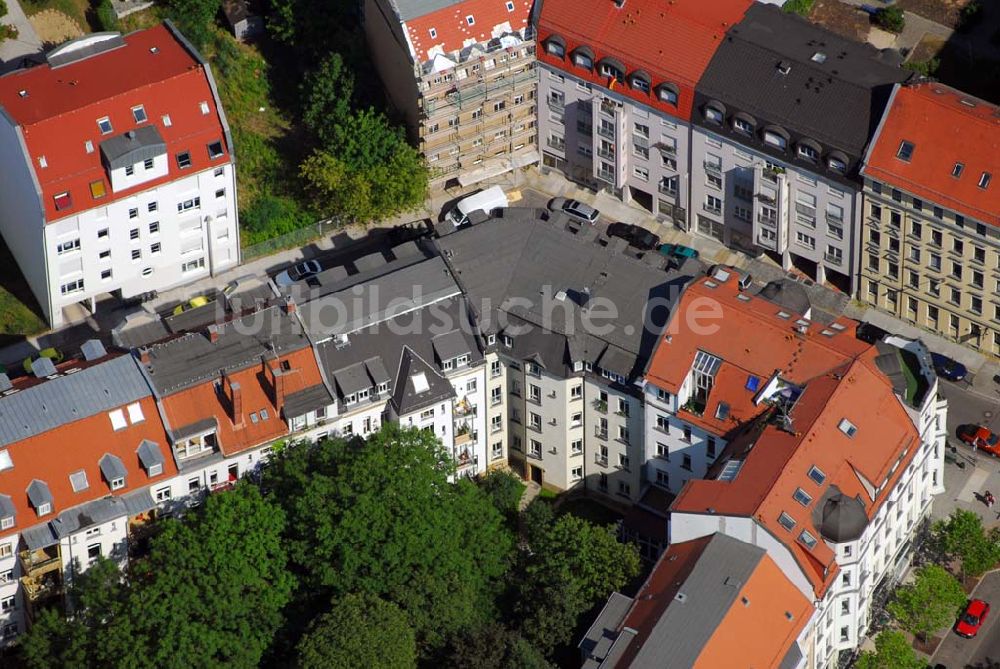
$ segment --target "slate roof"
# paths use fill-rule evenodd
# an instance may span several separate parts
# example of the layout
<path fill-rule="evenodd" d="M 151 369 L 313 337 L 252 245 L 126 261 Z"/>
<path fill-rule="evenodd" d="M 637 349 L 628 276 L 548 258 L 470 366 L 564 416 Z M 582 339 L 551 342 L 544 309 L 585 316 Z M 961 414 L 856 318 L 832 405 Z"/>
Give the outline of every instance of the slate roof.
<path fill-rule="evenodd" d="M 698 92 L 733 107 L 728 112 L 740 111 L 754 116 L 760 129 L 766 123 L 779 124 L 789 131 L 809 137 L 828 147 L 846 152 L 852 160 L 859 160 L 878 123 L 894 83 L 906 80 L 912 73 L 896 66 L 893 59 L 870 46 L 837 35 L 772 5 L 753 3 L 741 21 L 729 30 L 697 85 Z M 791 66 L 785 75 L 778 71 L 779 62 Z"/>
<path fill-rule="evenodd" d="M 508 330 L 525 329 L 529 331 L 513 337 L 512 355 L 524 359 L 536 353 L 553 374 L 569 373 L 570 353 L 587 356 L 583 361 L 597 364 L 604 355 L 616 370 L 641 371 L 671 308 L 691 276 L 654 267 L 623 253 L 619 253 L 584 233 L 576 234 L 556 223 L 527 216 L 503 217 L 464 228 L 437 240 L 439 248 L 475 312 L 480 313 L 484 331 L 497 333 L 505 322 Z M 611 319 L 600 319 L 597 309 L 612 304 L 618 315 Z M 596 327 L 611 326 L 608 332 L 597 335 L 586 324 L 589 316 Z M 650 313 L 650 300 L 662 306 Z"/>
<path fill-rule="evenodd" d="M 166 143 L 155 125 L 146 125 L 103 140 L 100 144 L 100 149 L 103 161 L 108 168 L 113 170 L 142 162 L 147 159 L 152 159 L 166 154 Z"/>
<path fill-rule="evenodd" d="M 454 387 L 437 370 L 408 347 L 403 350 L 400 362 L 399 371 L 393 395 L 393 403 L 399 415 L 404 415 L 419 410 L 443 400 L 452 399 L 455 395 Z M 415 387 L 413 378 L 421 373 L 426 380 L 428 386 L 426 390 L 420 390 Z"/>
<path fill-rule="evenodd" d="M 123 355 L 95 364 L 83 367 L 80 371 L 31 385 L 0 399 L 0 446 L 7 445 L 42 433 L 46 431 L 138 400 L 152 394 L 138 367 L 130 356 Z"/>
<path fill-rule="evenodd" d="M 297 392 L 289 394 L 285 400 L 283 411 L 286 417 L 292 418 L 304 415 L 321 407 L 332 405 L 334 401 L 325 385 L 316 385 Z"/>

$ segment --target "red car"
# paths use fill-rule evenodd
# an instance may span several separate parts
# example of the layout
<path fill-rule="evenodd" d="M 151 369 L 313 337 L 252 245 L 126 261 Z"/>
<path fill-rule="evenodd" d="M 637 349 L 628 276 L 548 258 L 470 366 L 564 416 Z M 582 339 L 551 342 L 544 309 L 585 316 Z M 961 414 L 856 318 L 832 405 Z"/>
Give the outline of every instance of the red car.
<path fill-rule="evenodd" d="M 978 449 L 996 456 L 1000 456 L 1000 437 L 985 427 L 972 424 L 967 424 L 958 426 L 957 435 L 962 441 L 971 445 Z"/>
<path fill-rule="evenodd" d="M 982 599 L 974 599 L 969 602 L 964 611 L 960 616 L 954 628 L 957 634 L 966 638 L 974 638 L 987 618 L 990 610 L 990 605 Z"/>

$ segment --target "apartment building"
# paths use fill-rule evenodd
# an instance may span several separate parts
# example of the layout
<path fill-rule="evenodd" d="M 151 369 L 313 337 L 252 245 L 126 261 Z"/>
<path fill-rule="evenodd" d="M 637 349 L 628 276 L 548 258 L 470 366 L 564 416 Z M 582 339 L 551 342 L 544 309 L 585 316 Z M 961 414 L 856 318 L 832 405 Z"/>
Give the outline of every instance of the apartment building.
<path fill-rule="evenodd" d="M 1000 161 L 995 150 L 1000 133 L 997 123 L 998 107 L 933 81 L 897 86 L 865 159 L 861 281 L 857 295 L 864 301 L 911 323 L 994 356 L 1000 354 L 1000 188 L 995 182 L 1000 170 Z"/>
<path fill-rule="evenodd" d="M 648 429 L 646 477 L 651 485 L 675 489 L 677 472 L 685 481 L 671 507 L 669 538 L 672 545 L 721 532 L 762 547 L 817 610 L 803 646 L 804 667 L 832 667 L 840 652 L 853 652 L 870 625 L 873 606 L 884 599 L 911 560 L 913 535 L 929 513 L 932 496 L 942 492 L 946 402 L 937 398 L 937 381 L 928 351 L 920 342 L 891 337 L 873 347 L 857 341 L 843 320 L 813 320 L 791 310 L 791 300 L 775 301 L 741 292 L 724 270 L 690 285 L 653 356 L 646 376 L 647 422 L 661 429 Z M 718 330 L 697 332 L 677 320 L 708 299 L 715 305 Z"/>
<path fill-rule="evenodd" d="M 725 534 L 718 533 L 672 545 L 660 558 L 635 598 L 614 592 L 580 643 L 583 669 L 603 667 L 689 667 L 699 669 L 747 666 L 762 669 L 798 669 L 805 666 L 809 626 L 815 610 L 811 600 L 795 587 L 764 549 Z"/>
<path fill-rule="evenodd" d="M 124 564 L 129 554 L 129 539 L 139 534 L 155 506 L 148 487 L 169 481 L 178 471 L 168 455 L 168 438 L 153 395 L 134 360 L 129 355 L 108 355 L 98 341 L 86 343 L 83 358 L 55 366 L 48 359 L 36 362 L 32 376 L 11 380 L 0 374 L 0 537 L 0 644 L 10 644 L 46 607 L 63 607 L 64 590 L 77 572 L 84 570 L 101 555 Z"/>
<path fill-rule="evenodd" d="M 691 118 L 695 105 L 695 87 L 729 27 L 741 19 L 752 0 L 719 0 L 709 3 L 692 0 L 678 0 L 668 3 L 645 0 L 618 2 L 611 0 L 548 0 L 542 5 L 538 23 L 539 67 L 539 133 L 543 164 L 594 190 L 604 190 L 644 208 L 653 215 L 687 230 L 691 224 L 689 193 Z"/>
<path fill-rule="evenodd" d="M 431 169 L 431 188 L 467 186 L 537 162 L 535 48 L 530 20 L 531 0 L 366 0 L 364 4 L 364 26 L 372 60 L 393 106 L 403 115 L 411 135 Z"/>
<path fill-rule="evenodd" d="M 56 327 L 65 321 L 67 307 L 75 318 L 108 297 L 131 298 L 193 281 L 239 264 L 239 236 L 232 140 L 209 67 L 168 21 L 161 26 L 123 36 L 113 33 L 100 33 L 73 40 L 47 53 L 46 63 L 0 76 L 0 167 L 5 177 L 0 183 L 0 231 L 49 323 Z"/>
<path fill-rule="evenodd" d="M 442 258 L 417 255 L 414 262 L 396 260 L 354 276 L 337 290 L 304 302 L 298 313 L 311 339 L 327 384 L 337 401 L 336 413 L 330 416 L 330 428 L 340 434 L 367 436 L 387 420 L 429 431 L 439 438 L 453 460 L 457 476 L 476 476 L 504 463 L 506 455 L 502 433 L 495 422 L 487 423 L 487 363 L 476 336 L 471 315 L 460 290 Z"/>
<path fill-rule="evenodd" d="M 852 295 L 857 286 L 859 237 L 861 225 L 861 188 L 858 168 L 894 83 L 907 79 L 911 73 L 898 67 L 894 51 L 879 52 L 869 45 L 848 40 L 771 5 L 753 4 L 738 23 L 730 28 L 698 81 L 692 117 L 690 191 L 693 231 L 738 248 L 767 251 L 787 269 L 795 268 L 819 283 L 828 283 Z"/>
<path fill-rule="evenodd" d="M 652 337 L 692 272 L 701 271 L 696 261 L 680 271 L 664 271 L 663 258 L 654 253 L 638 258 L 621 243 L 598 236 L 595 229 L 572 224 L 561 213 L 542 221 L 534 211 L 508 209 L 503 216 L 444 235 L 435 242 L 473 312 L 490 367 L 490 422 L 500 424 L 505 414 L 511 468 L 525 477 L 558 491 L 584 486 L 624 505 L 635 501 L 640 494 L 643 426 L 642 390 L 634 384 L 644 368 Z"/>

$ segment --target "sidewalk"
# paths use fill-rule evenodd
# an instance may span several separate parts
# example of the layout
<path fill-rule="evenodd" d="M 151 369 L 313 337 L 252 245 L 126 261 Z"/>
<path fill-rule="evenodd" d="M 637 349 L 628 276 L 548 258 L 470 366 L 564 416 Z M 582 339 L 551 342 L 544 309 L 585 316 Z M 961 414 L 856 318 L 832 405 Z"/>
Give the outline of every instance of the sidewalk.
<path fill-rule="evenodd" d="M 13 69 L 20 67 L 20 62 L 23 57 L 42 52 L 43 45 L 34 28 L 26 16 L 17 0 L 6 0 L 8 14 L 0 22 L 5 24 L 12 25 L 17 29 L 19 34 L 16 39 L 3 40 L 0 44 L 0 74 Z"/>

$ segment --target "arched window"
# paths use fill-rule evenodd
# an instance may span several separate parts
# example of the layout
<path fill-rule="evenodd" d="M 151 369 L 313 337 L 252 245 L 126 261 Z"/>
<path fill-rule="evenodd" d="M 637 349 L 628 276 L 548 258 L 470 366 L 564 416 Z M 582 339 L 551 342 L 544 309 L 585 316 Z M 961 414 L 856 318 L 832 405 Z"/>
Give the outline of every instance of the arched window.
<path fill-rule="evenodd" d="M 620 83 L 624 83 L 625 79 L 625 68 L 623 64 L 615 58 L 609 57 L 604 57 L 598 63 L 598 71 L 601 76 L 613 79 Z"/>
<path fill-rule="evenodd" d="M 771 126 L 765 127 L 763 134 L 763 141 L 768 145 L 783 151 L 787 150 L 789 142 L 789 135 L 785 130 L 777 126 Z"/>
<path fill-rule="evenodd" d="M 710 123 L 718 125 L 722 125 L 724 122 L 726 111 L 725 107 L 722 103 L 713 100 L 705 104 L 703 111 L 705 120 Z"/>
<path fill-rule="evenodd" d="M 572 55 L 572 61 L 575 66 L 588 70 L 593 70 L 594 62 L 594 53 L 589 47 L 581 46 L 573 50 Z"/>
<path fill-rule="evenodd" d="M 820 159 L 822 152 L 821 148 L 818 143 L 810 139 L 803 139 L 798 144 L 796 148 L 797 156 L 802 159 L 814 163 L 818 163 Z"/>
<path fill-rule="evenodd" d="M 634 89 L 648 94 L 651 86 L 651 81 L 649 75 L 645 71 L 637 70 L 630 75 L 630 86 Z"/>
<path fill-rule="evenodd" d="M 544 45 L 546 53 L 561 58 L 565 58 L 566 50 L 565 41 L 559 35 L 551 35 L 544 41 Z"/>
<path fill-rule="evenodd" d="M 672 84 L 666 83 L 662 83 L 656 87 L 657 98 L 662 102 L 676 106 L 678 102 L 678 89 Z"/>

